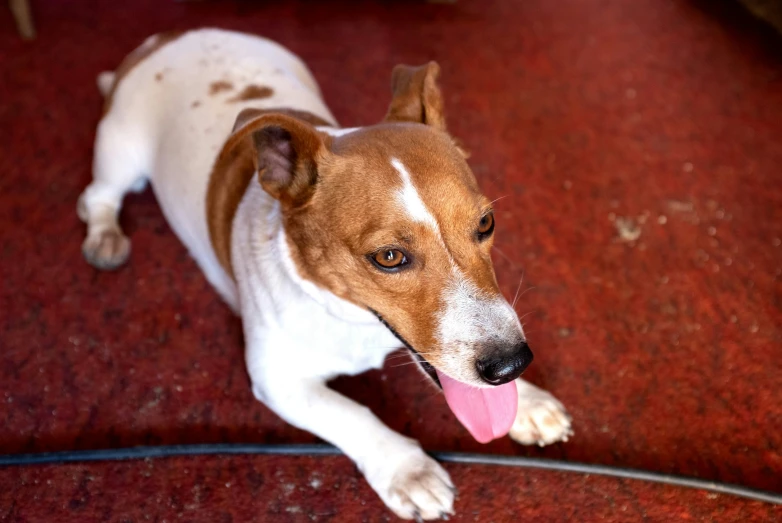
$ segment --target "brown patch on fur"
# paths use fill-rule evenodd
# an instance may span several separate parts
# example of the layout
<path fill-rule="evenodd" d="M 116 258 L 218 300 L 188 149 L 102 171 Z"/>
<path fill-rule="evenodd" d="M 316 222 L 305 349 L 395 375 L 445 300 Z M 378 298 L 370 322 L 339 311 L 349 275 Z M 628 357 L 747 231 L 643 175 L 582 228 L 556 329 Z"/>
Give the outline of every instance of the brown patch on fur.
<path fill-rule="evenodd" d="M 245 87 L 241 92 L 231 99 L 227 100 L 227 102 L 232 103 L 243 101 L 268 98 L 274 95 L 274 91 L 270 87 L 264 86 L 260 86 L 251 84 Z"/>
<path fill-rule="evenodd" d="M 283 115 L 313 125 L 334 126 L 329 122 L 309 112 L 287 109 L 257 109 L 249 108 L 239 112 L 231 135 L 227 140 L 217 158 L 211 174 L 207 191 L 207 219 L 211 243 L 221 265 L 233 277 L 231 258 L 231 231 L 234 216 L 250 182 L 258 170 L 258 156 L 253 140 L 253 133 L 263 124 L 259 122 L 263 116 Z"/>
<path fill-rule="evenodd" d="M 159 82 L 163 80 L 163 74 L 162 72 L 158 72 L 157 74 L 156 72 L 155 79 L 158 83 Z"/>
<path fill-rule="evenodd" d="M 196 108 L 200 106 L 201 104 L 202 103 L 198 100 L 196 100 L 191 103 L 191 108 Z"/>
<path fill-rule="evenodd" d="M 233 277 L 233 273 L 231 261 L 231 231 L 233 219 L 239 204 L 255 172 L 255 151 L 251 138 L 248 133 L 244 133 L 239 136 L 235 135 L 231 136 L 224 146 L 219 155 L 212 171 L 207 191 L 207 218 L 211 243 L 220 263 L 227 272 Z"/>
<path fill-rule="evenodd" d="M 229 82 L 225 81 L 217 81 L 210 84 L 209 89 L 209 95 L 213 96 L 221 92 L 233 89 L 233 85 Z"/>
<path fill-rule="evenodd" d="M 185 33 L 184 31 L 171 31 L 155 35 L 156 39 L 149 45 L 141 45 L 126 56 L 114 72 L 115 76 L 114 81 L 104 101 L 103 114 L 105 115 L 110 110 L 114 94 L 121 80 L 139 63 L 167 44 L 175 40 Z"/>

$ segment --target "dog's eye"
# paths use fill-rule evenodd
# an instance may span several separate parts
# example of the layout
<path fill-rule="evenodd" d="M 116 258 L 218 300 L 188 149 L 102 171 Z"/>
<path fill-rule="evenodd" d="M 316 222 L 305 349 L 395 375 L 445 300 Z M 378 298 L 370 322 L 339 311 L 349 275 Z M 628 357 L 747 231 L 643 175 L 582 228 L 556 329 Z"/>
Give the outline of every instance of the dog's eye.
<path fill-rule="evenodd" d="M 481 241 L 489 237 L 492 233 L 495 225 L 493 212 L 489 212 L 482 217 L 478 225 L 477 235 L 480 242 Z"/>
<path fill-rule="evenodd" d="M 386 271 L 394 271 L 409 263 L 407 255 L 399 249 L 384 249 L 369 256 L 374 265 L 380 269 Z"/>

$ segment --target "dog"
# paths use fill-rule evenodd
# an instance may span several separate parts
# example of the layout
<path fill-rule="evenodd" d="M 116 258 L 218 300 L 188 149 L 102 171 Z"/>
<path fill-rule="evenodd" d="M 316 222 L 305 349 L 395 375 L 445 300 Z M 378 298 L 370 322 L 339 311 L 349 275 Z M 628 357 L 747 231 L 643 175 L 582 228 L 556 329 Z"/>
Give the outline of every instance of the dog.
<path fill-rule="evenodd" d="M 569 414 L 552 395 L 518 378 L 533 358 L 517 315 L 499 291 L 490 255 L 495 223 L 491 202 L 481 193 L 463 151 L 447 132 L 436 62 L 414 67 L 399 64 L 392 72 L 392 100 L 383 122 L 359 128 L 340 128 L 322 98 L 319 88 L 304 62 L 280 45 L 257 36 L 214 29 L 151 36 L 113 71 L 99 74 L 98 85 L 105 97 L 104 114 L 97 128 L 92 181 L 79 198 L 78 213 L 88 229 L 81 251 L 88 262 L 99 269 L 113 270 L 127 261 L 131 244 L 120 228 L 118 216 L 125 193 L 141 190 L 149 180 L 167 220 L 222 298 L 243 320 L 247 368 L 255 397 L 288 422 L 335 445 L 354 461 L 385 504 L 402 519 L 436 519 L 453 513 L 455 490 L 447 472 L 423 451 L 418 442 L 390 430 L 366 408 L 326 387 L 328 379 L 381 367 L 387 354 L 403 346 L 442 390 L 453 413 L 480 443 L 508 434 L 522 444 L 564 442 L 572 434 Z"/>

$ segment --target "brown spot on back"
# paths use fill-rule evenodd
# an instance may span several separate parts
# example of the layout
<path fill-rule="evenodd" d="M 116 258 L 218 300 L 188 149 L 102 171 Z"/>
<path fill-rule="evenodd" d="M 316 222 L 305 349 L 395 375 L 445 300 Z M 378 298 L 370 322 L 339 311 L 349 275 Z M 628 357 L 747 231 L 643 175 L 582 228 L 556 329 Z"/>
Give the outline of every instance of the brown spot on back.
<path fill-rule="evenodd" d="M 210 84 L 209 91 L 209 96 L 213 96 L 221 92 L 233 89 L 233 85 L 226 81 L 217 81 Z"/>
<path fill-rule="evenodd" d="M 155 76 L 155 80 L 159 82 L 162 81 L 163 77 L 163 73 L 161 72 L 157 72 Z"/>
<path fill-rule="evenodd" d="M 274 95 L 274 91 L 270 87 L 251 84 L 243 89 L 238 95 L 228 100 L 229 103 L 233 103 L 247 100 L 268 98 Z"/>
<path fill-rule="evenodd" d="M 167 44 L 175 40 L 185 33 L 184 31 L 171 31 L 157 34 L 155 40 L 149 45 L 142 45 L 135 49 L 125 57 L 115 71 L 114 81 L 108 93 L 105 98 L 103 110 L 104 115 L 110 110 L 114 94 L 121 80 L 139 63 Z"/>
<path fill-rule="evenodd" d="M 198 100 L 196 100 L 192 102 L 191 106 L 192 108 L 196 108 L 200 106 L 201 104 L 202 103 Z"/>
<path fill-rule="evenodd" d="M 282 108 L 268 109 L 259 109 L 249 108 L 239 112 L 231 135 L 221 149 L 211 173 L 207 191 L 207 219 L 211 243 L 219 261 L 224 269 L 233 277 L 230 252 L 231 248 L 231 231 L 234 216 L 241 200 L 256 172 L 257 154 L 253 143 L 251 126 L 244 127 L 250 122 L 261 116 L 269 114 L 283 114 L 303 121 L 315 126 L 333 126 L 333 124 L 309 112 Z"/>

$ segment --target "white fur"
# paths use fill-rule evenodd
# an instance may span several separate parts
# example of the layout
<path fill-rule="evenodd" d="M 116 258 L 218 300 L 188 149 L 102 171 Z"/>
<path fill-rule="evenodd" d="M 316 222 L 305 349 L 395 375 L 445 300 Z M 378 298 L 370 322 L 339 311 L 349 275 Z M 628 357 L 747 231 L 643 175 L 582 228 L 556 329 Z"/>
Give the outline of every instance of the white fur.
<path fill-rule="evenodd" d="M 331 136 L 337 137 L 346 135 L 351 133 L 361 128 L 344 128 L 340 129 L 332 127 L 320 127 L 319 125 L 316 129 L 327 134 Z"/>
<path fill-rule="evenodd" d="M 519 443 L 527 445 L 536 444 L 542 446 L 561 441 L 566 442 L 574 433 L 571 427 L 571 419 L 564 407 L 553 395 L 521 379 L 517 379 L 518 409 L 516 418 L 509 433 L 510 437 Z"/>
<path fill-rule="evenodd" d="M 422 451 L 417 442 L 390 430 L 366 408 L 326 387 L 327 380 L 339 374 L 354 374 L 382 366 L 385 356 L 400 345 L 393 335 L 367 311 L 345 301 L 302 278 L 296 271 L 281 222 L 279 204 L 252 182 L 240 204 L 233 225 L 231 251 L 236 282 L 222 269 L 210 244 L 205 212 L 206 187 L 215 157 L 230 132 L 237 114 L 245 107 L 284 107 L 306 111 L 335 123 L 311 74 L 298 58 L 270 40 L 237 33 L 208 29 L 189 32 L 159 49 L 137 65 L 116 84 L 111 108 L 99 125 L 95 146 L 94 179 L 79 200 L 79 215 L 89 226 L 83 249 L 88 259 L 106 261 L 104 268 L 118 267 L 129 253 L 129 245 L 116 220 L 124 195 L 149 180 L 168 222 L 220 294 L 242 316 L 246 343 L 246 361 L 254 395 L 287 421 L 336 445 L 355 461 L 384 502 L 400 517 L 434 519 L 452 511 L 454 497 L 448 473 Z M 504 308 L 481 299 L 456 271 L 453 285 L 444 291 L 447 305 L 441 326 L 441 336 L 457 345 L 475 338 L 468 329 L 481 327 L 467 317 L 479 309 L 492 311 L 487 327 L 499 329 L 501 320 L 510 318 Z M 392 162 L 402 178 L 402 188 L 398 196 L 411 218 L 438 227 L 417 192 L 405 167 L 397 160 Z M 250 84 L 273 88 L 274 94 L 269 98 L 232 103 L 228 100 Z M 108 93 L 116 78 L 110 73 L 99 78 L 100 89 Z M 210 86 L 218 81 L 231 83 L 232 89 L 209 95 Z M 319 128 L 335 136 L 355 130 Z M 143 45 L 155 45 L 157 37 L 151 37 Z"/>
<path fill-rule="evenodd" d="M 402 182 L 402 188 L 397 191 L 396 195 L 397 199 L 404 208 L 409 217 L 414 221 L 423 223 L 430 227 L 437 235 L 441 243 L 443 243 L 439 225 L 437 221 L 423 201 L 413 183 L 409 172 L 402 162 L 396 158 L 391 158 L 390 163 L 400 175 Z"/>

